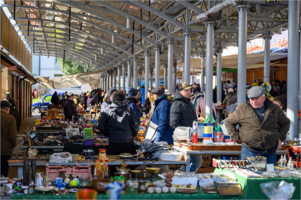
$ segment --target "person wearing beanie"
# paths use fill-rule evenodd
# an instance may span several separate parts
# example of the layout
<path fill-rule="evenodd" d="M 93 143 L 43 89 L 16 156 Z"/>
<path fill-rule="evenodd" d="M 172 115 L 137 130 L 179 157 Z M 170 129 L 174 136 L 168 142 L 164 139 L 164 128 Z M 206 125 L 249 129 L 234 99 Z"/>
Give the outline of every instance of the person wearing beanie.
<path fill-rule="evenodd" d="M 224 121 L 229 134 L 234 142 L 242 143 L 241 156 L 243 160 L 250 156 L 262 156 L 267 158 L 267 164 L 272 164 L 276 165 L 277 161 L 276 156 L 276 150 L 281 148 L 282 142 L 286 140 L 286 136 L 289 130 L 290 124 L 290 120 L 285 115 L 279 106 L 271 102 L 265 95 L 265 89 L 260 86 L 253 86 L 248 92 L 249 102 L 241 104 L 237 107 L 235 112 Z M 236 128 L 236 127 L 239 123 L 239 133 Z M 275 127 L 278 123 L 279 128 Z"/>
<path fill-rule="evenodd" d="M 8 173 L 9 166 L 8 165 L 8 161 L 10 158 L 12 154 L 12 150 L 16 145 L 17 132 L 16 121 L 13 115 L 9 114 L 10 112 L 10 102 L 5 100 L 4 100 L 2 101 L 1 102 L 1 175 L 7 177 Z"/>
<path fill-rule="evenodd" d="M 134 147 L 133 138 L 137 135 L 140 123 L 140 121 L 137 117 L 133 110 L 128 104 L 124 103 L 125 97 L 121 92 L 115 92 L 109 97 L 112 98 L 112 103 L 106 107 L 104 111 L 101 114 L 98 127 L 100 131 L 100 133 L 109 138 L 108 154 L 113 155 L 118 155 L 122 153 L 127 153 L 136 154 L 135 145 Z"/>
<path fill-rule="evenodd" d="M 154 105 L 155 106 L 151 121 L 157 125 L 158 125 L 158 127 L 154 142 L 166 141 L 169 145 L 174 143 L 173 142 L 173 134 L 174 130 L 170 127 L 169 122 L 171 102 L 167 99 L 167 97 L 164 93 L 166 92 L 165 91 L 163 87 L 155 87 L 151 92 L 155 100 Z"/>
<path fill-rule="evenodd" d="M 108 92 L 106 100 L 102 103 L 101 108 L 101 114 L 105 109 L 105 108 L 109 106 L 110 105 L 111 105 L 113 98 L 114 94 L 118 92 L 117 88 L 113 87 L 111 87 Z"/>
<path fill-rule="evenodd" d="M 125 99 L 125 103 L 129 105 L 133 110 L 137 117 L 140 119 L 140 118 L 142 115 L 139 111 L 137 106 L 138 102 L 137 97 L 137 93 L 138 93 L 136 89 L 134 88 L 129 88 L 128 92 L 128 96 Z"/>

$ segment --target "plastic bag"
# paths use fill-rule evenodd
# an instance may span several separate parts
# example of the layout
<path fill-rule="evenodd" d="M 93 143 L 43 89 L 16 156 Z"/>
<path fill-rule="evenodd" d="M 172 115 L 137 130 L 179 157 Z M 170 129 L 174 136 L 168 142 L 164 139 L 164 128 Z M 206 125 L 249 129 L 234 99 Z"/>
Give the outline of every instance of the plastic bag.
<path fill-rule="evenodd" d="M 52 163 L 65 163 L 72 162 L 72 155 L 68 152 L 64 152 L 60 153 L 55 153 L 51 155 L 50 154 L 49 162 Z"/>
<path fill-rule="evenodd" d="M 272 200 L 280 199 L 284 200 L 289 199 L 291 199 L 295 190 L 295 188 L 293 185 L 293 183 L 288 183 L 284 181 L 278 182 L 280 181 L 275 181 L 271 182 L 261 183 L 260 185 L 262 192 L 266 194 L 266 196 Z"/>

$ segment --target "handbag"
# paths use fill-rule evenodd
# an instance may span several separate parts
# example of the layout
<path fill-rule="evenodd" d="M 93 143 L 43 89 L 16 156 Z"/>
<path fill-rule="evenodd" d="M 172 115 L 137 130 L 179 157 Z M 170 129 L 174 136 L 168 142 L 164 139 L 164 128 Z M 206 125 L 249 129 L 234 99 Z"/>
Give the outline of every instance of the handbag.
<path fill-rule="evenodd" d="M 146 139 L 148 139 L 153 142 L 155 139 L 157 133 L 158 125 L 157 125 L 150 120 L 144 133 L 143 136 Z"/>

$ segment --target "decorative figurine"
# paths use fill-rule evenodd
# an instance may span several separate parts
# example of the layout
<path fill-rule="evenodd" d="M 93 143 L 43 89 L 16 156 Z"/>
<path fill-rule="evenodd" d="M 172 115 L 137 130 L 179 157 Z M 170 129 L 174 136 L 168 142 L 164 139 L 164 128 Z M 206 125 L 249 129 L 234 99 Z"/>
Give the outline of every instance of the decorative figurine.
<path fill-rule="evenodd" d="M 64 185 L 66 186 L 67 185 L 70 183 L 69 175 L 65 175 Z"/>
<path fill-rule="evenodd" d="M 45 180 L 45 187 L 49 187 L 50 185 L 50 179 L 48 174 L 46 174 L 45 178 L 44 182 Z"/>
<path fill-rule="evenodd" d="M 108 171 L 108 167 L 106 161 L 105 162 L 106 158 L 106 149 L 99 149 L 99 158 L 95 163 L 96 175 L 100 176 L 99 177 L 99 178 L 104 179 L 104 176 L 106 176 Z"/>
<path fill-rule="evenodd" d="M 172 170 L 168 170 L 170 171 L 167 171 L 165 182 L 167 187 L 172 187 L 172 183 L 171 185 L 172 181 L 172 177 L 174 176 L 174 171 Z"/>
<path fill-rule="evenodd" d="M 36 119 L 35 125 L 38 126 L 40 125 L 40 119 Z"/>
<path fill-rule="evenodd" d="M 36 183 L 34 184 L 38 187 L 41 187 L 43 182 L 43 179 L 40 173 L 37 173 L 36 178 Z"/>

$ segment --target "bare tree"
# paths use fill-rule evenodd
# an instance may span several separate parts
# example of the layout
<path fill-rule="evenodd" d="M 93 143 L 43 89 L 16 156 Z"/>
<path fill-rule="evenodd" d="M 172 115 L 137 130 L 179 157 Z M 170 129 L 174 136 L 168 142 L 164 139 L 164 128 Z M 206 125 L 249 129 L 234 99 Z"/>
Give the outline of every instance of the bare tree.
<path fill-rule="evenodd" d="M 47 87 L 41 84 L 38 84 L 36 87 L 36 88 L 38 92 L 39 97 L 43 97 L 45 95 L 50 93 L 50 89 Z"/>

